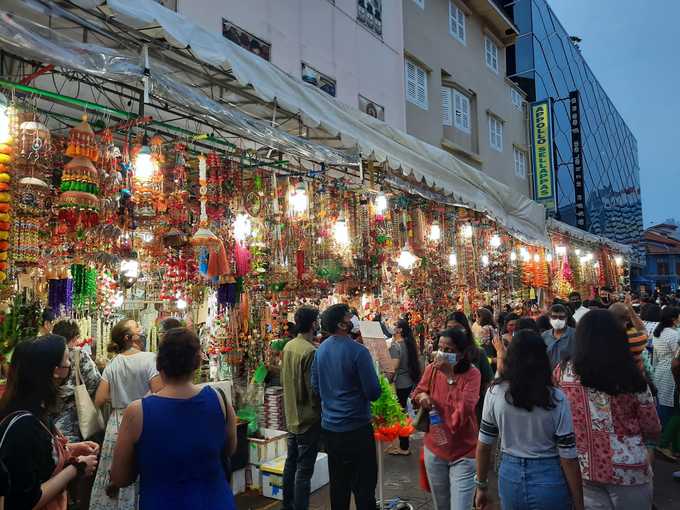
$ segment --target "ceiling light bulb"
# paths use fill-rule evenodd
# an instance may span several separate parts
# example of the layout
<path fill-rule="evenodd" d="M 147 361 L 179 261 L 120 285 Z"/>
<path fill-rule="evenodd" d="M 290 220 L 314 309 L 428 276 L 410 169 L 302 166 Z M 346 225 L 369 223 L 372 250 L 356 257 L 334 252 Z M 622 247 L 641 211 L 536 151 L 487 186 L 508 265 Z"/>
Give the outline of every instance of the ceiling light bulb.
<path fill-rule="evenodd" d="M 377 215 L 383 215 L 386 210 L 387 210 L 388 206 L 388 202 L 387 198 L 383 192 L 380 192 L 376 197 L 374 203 L 374 207 Z"/>
<path fill-rule="evenodd" d="M 134 259 L 122 259 L 120 267 L 120 271 L 123 276 L 129 278 L 137 278 L 139 275 L 139 262 Z"/>
<path fill-rule="evenodd" d="M 574 252 L 576 256 L 580 256 L 581 254 L 581 249 L 576 248 Z"/>
<path fill-rule="evenodd" d="M 486 267 L 489 265 L 490 260 L 488 255 L 484 254 L 483 256 L 482 254 L 481 261 L 483 266 Z"/>
<path fill-rule="evenodd" d="M 455 251 L 452 251 L 450 255 L 449 256 L 449 262 L 450 266 L 454 267 L 457 266 L 457 255 Z"/>
<path fill-rule="evenodd" d="M 496 249 L 500 247 L 501 245 L 501 239 L 499 235 L 497 234 L 493 234 L 489 240 L 489 244 L 492 248 Z"/>
<path fill-rule="evenodd" d="M 188 304 L 186 300 L 182 298 L 178 298 L 176 301 L 176 306 L 178 310 L 183 310 L 187 308 Z"/>
<path fill-rule="evenodd" d="M 557 246 L 555 249 L 555 251 L 558 256 L 562 256 L 566 255 L 567 251 L 567 248 L 564 246 Z"/>
<path fill-rule="evenodd" d="M 397 261 L 398 264 L 401 268 L 409 270 L 413 267 L 418 259 L 415 255 L 411 252 L 408 244 L 406 244 L 403 248 Z"/>
<path fill-rule="evenodd" d="M 436 220 L 431 224 L 429 236 L 430 241 L 437 242 L 440 240 L 441 236 L 441 229 L 438 221 Z"/>
<path fill-rule="evenodd" d="M 537 253 L 536 252 L 533 256 L 533 261 L 536 263 L 540 262 L 540 255 Z"/>
<path fill-rule="evenodd" d="M 298 215 L 303 214 L 307 211 L 309 201 L 306 188 L 304 183 L 300 182 L 290 196 L 290 202 L 291 208 L 294 213 Z"/>
<path fill-rule="evenodd" d="M 553 257 L 551 253 L 547 253 L 545 258 L 548 263 L 551 263 L 553 261 Z"/>
<path fill-rule="evenodd" d="M 615 256 L 614 261 L 615 259 L 615 263 L 617 266 L 621 266 L 623 263 L 623 257 L 621 256 Z"/>
<path fill-rule="evenodd" d="M 473 228 L 471 224 L 464 224 L 462 228 L 462 234 L 464 238 L 468 239 L 472 238 L 473 234 Z"/>
<path fill-rule="evenodd" d="M 149 182 L 153 177 L 155 173 L 155 163 L 150 149 L 147 145 L 143 145 L 135 159 L 135 178 L 139 181 L 143 183 Z"/>
<path fill-rule="evenodd" d="M 333 227 L 333 232 L 334 238 L 337 243 L 342 246 L 347 246 L 349 243 L 349 232 L 347 224 L 344 218 L 341 216 L 337 221 Z"/>
<path fill-rule="evenodd" d="M 252 222 L 250 218 L 247 214 L 240 213 L 235 218 L 233 227 L 234 229 L 234 238 L 238 241 L 242 242 L 251 234 L 252 230 Z"/>
<path fill-rule="evenodd" d="M 510 260 L 513 261 L 513 262 L 517 260 L 517 255 L 515 251 L 512 251 L 510 254 Z"/>

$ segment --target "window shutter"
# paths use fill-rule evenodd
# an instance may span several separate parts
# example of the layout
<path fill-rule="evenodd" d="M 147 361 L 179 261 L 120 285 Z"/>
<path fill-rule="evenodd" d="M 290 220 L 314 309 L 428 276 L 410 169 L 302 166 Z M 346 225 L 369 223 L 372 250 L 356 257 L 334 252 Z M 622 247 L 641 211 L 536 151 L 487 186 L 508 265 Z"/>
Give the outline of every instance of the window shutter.
<path fill-rule="evenodd" d="M 452 121 L 451 98 L 451 89 L 442 86 L 441 91 L 442 117 L 442 124 L 445 126 L 452 126 Z"/>
<path fill-rule="evenodd" d="M 416 82 L 416 68 L 415 64 L 409 61 L 406 61 L 406 93 L 407 97 L 413 101 L 417 101 Z"/>
<path fill-rule="evenodd" d="M 417 101 L 423 108 L 427 108 L 428 104 L 427 97 L 427 77 L 425 71 L 419 67 L 416 68 L 417 84 Z"/>

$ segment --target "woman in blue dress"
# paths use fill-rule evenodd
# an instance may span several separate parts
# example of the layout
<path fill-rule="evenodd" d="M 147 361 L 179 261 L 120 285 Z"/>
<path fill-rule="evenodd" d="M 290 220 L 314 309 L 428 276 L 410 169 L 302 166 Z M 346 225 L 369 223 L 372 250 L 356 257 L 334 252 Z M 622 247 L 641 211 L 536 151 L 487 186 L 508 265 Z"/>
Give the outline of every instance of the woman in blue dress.
<path fill-rule="evenodd" d="M 111 485 L 110 492 L 130 484 L 139 476 L 139 510 L 167 510 L 197 508 L 204 510 L 235 510 L 234 498 L 223 468 L 223 456 L 232 454 L 236 448 L 236 420 L 232 406 L 218 395 L 209 385 L 202 388 L 192 383 L 193 374 L 200 364 L 200 344 L 195 334 L 186 328 L 173 328 L 166 333 L 159 347 L 157 358 L 157 367 L 165 386 L 157 393 L 131 403 L 125 412 L 120 427 L 110 475 Z"/>

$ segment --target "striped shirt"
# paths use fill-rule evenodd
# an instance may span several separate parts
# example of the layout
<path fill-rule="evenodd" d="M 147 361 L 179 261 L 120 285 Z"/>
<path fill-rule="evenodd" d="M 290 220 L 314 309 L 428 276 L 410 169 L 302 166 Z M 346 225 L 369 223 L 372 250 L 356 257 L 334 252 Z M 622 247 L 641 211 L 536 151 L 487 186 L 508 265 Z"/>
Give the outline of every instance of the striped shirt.
<path fill-rule="evenodd" d="M 641 331 L 635 328 L 631 328 L 627 331 L 629 348 L 639 368 L 644 371 L 643 361 L 641 356 L 647 345 L 648 336 L 645 331 Z"/>
<path fill-rule="evenodd" d="M 551 409 L 536 407 L 531 411 L 514 406 L 507 401 L 506 396 L 509 387 L 508 382 L 489 387 L 486 394 L 479 436 L 479 442 L 489 445 L 493 444 L 500 434 L 502 452 L 519 458 L 553 458 L 558 456 L 564 458 L 577 458 L 575 437 L 569 403 L 564 393 L 558 388 L 553 389 L 553 400 L 555 407 Z"/>

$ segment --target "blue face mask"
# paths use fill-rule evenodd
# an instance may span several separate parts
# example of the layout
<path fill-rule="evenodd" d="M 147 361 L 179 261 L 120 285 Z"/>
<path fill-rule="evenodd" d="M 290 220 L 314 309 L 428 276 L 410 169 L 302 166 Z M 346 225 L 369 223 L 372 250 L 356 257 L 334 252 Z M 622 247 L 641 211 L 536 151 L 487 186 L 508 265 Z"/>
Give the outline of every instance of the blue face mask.
<path fill-rule="evenodd" d="M 452 366 L 455 366 L 457 362 L 457 353 L 450 353 L 439 351 L 439 357 L 444 361 L 445 361 Z"/>

